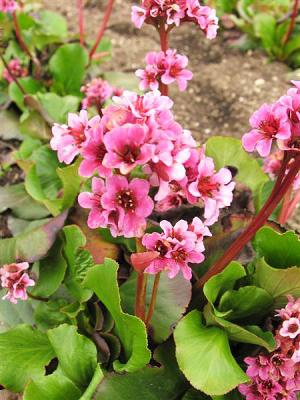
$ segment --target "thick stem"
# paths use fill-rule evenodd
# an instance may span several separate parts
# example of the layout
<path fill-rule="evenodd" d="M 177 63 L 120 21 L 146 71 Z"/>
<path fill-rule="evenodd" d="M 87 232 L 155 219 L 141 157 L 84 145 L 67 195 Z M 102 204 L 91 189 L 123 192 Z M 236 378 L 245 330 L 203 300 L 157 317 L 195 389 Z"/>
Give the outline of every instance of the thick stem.
<path fill-rule="evenodd" d="M 165 24 L 165 22 L 162 18 L 162 22 L 161 20 L 159 28 L 160 39 L 161 51 L 165 52 L 167 51 L 169 47 L 168 38 L 168 29 L 167 31 Z M 160 81 L 159 87 L 161 94 L 165 96 L 168 96 L 168 86 L 161 82 Z"/>
<path fill-rule="evenodd" d="M 195 285 L 195 290 L 202 288 L 205 283 L 213 276 L 223 271 L 226 266 L 240 253 L 242 249 L 253 237 L 257 231 L 259 229 L 265 224 L 269 217 L 275 209 L 291 186 L 300 168 L 300 156 L 298 156 L 290 167 L 289 171 L 276 193 L 272 192 L 271 196 L 272 200 L 267 202 L 256 217 L 253 220 L 248 227 L 229 248 L 225 253 L 214 265 Z"/>
<path fill-rule="evenodd" d="M 294 0 L 294 4 L 292 13 L 288 30 L 283 40 L 283 45 L 286 45 L 288 42 L 294 30 L 295 25 L 297 16 L 298 16 L 299 2 L 299 0 Z"/>
<path fill-rule="evenodd" d="M 146 327 L 147 325 L 147 328 L 150 323 L 154 312 L 156 301 L 159 284 L 161 273 L 158 273 L 155 277 L 154 283 L 153 284 L 151 300 L 147 316 L 146 321 Z"/>
<path fill-rule="evenodd" d="M 146 295 L 147 275 L 142 272 L 137 274 L 137 280 L 136 296 L 135 309 L 135 315 L 142 320 L 145 321 L 146 301 Z"/>
<path fill-rule="evenodd" d="M 283 225 L 286 223 L 287 219 L 286 214 L 287 216 L 287 211 L 289 207 L 291 201 L 291 197 L 293 188 L 291 186 L 288 191 L 284 196 L 282 205 L 278 219 L 279 224 Z"/>
<path fill-rule="evenodd" d="M 89 56 L 89 58 L 90 62 L 91 62 L 101 40 L 103 36 L 110 18 L 112 12 L 114 1 L 115 0 L 108 0 L 107 8 L 106 8 L 102 23 L 96 39 L 95 43 L 90 51 Z"/>
<path fill-rule="evenodd" d="M 285 215 L 285 219 L 284 223 L 288 222 L 287 221 L 292 215 L 295 209 L 300 201 L 300 188 L 295 195 L 293 199 L 290 203 L 288 209 L 286 211 Z"/>
<path fill-rule="evenodd" d="M 80 42 L 81 46 L 84 46 L 84 39 L 85 35 L 84 24 L 84 0 L 77 0 L 78 18 L 79 34 Z"/>
<path fill-rule="evenodd" d="M 35 67 L 35 76 L 38 80 L 39 79 L 41 75 L 41 65 L 39 61 L 36 56 L 32 54 L 24 40 L 22 36 L 21 30 L 18 21 L 16 12 L 13 12 L 12 17 L 13 15 L 13 21 L 16 37 L 22 50 L 25 52 L 32 61 Z"/>

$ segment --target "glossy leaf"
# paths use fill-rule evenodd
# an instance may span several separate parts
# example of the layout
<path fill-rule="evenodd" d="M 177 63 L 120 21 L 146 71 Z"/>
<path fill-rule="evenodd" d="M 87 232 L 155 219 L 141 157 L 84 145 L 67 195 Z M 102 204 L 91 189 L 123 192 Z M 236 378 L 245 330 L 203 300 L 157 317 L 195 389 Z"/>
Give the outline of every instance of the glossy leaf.
<path fill-rule="evenodd" d="M 85 73 L 85 68 L 88 62 L 88 57 L 87 53 L 80 44 L 74 43 L 72 44 L 66 44 L 58 48 L 50 60 L 49 65 L 50 70 L 54 77 L 54 83 L 55 87 L 59 92 L 59 94 L 66 95 L 80 95 L 80 88 L 83 82 Z"/>
<path fill-rule="evenodd" d="M 205 327 L 202 322 L 202 317 L 200 312 L 194 310 L 188 314 L 180 321 L 175 330 L 174 335 L 176 346 L 176 357 L 180 368 L 186 377 L 195 388 L 209 395 L 222 395 L 235 388 L 239 384 L 247 382 L 249 378 L 243 371 L 232 356 L 226 332 L 218 327 Z"/>
<path fill-rule="evenodd" d="M 151 322 L 151 332 L 155 341 L 159 343 L 165 341 L 172 333 L 175 324 L 179 321 L 186 310 L 191 298 L 191 283 L 183 278 L 180 274 L 173 279 L 168 278 L 166 273 L 162 273 L 159 284 L 156 303 L 154 313 Z M 127 312 L 133 315 L 136 292 L 136 273 L 133 273 L 129 279 L 121 286 L 120 291 L 123 308 Z M 148 308 L 150 305 L 154 276 L 149 275 L 147 282 L 147 289 L 146 304 Z"/>
<path fill-rule="evenodd" d="M 147 346 L 147 335 L 144 323 L 138 318 L 132 315 L 127 314 L 122 311 L 120 303 L 120 298 L 117 277 L 118 264 L 114 261 L 106 258 L 103 265 L 98 265 L 89 270 L 85 281 L 86 287 L 93 290 L 96 294 L 101 302 L 105 305 L 115 322 L 115 331 L 123 346 L 127 361 L 124 364 L 119 361 L 114 361 L 114 367 L 116 371 L 120 372 L 124 371 L 129 372 L 134 372 L 144 367 L 150 360 L 151 354 Z"/>
<path fill-rule="evenodd" d="M 286 232 L 282 234 L 275 231 L 271 228 L 267 227 L 262 227 L 257 233 L 254 240 L 254 247 L 259 257 L 264 257 L 267 263 L 274 268 L 285 268 L 295 266 L 300 266 L 300 241 L 298 235 L 291 231 Z"/>
<path fill-rule="evenodd" d="M 47 253 L 52 246 L 60 229 L 63 227 L 67 214 L 66 212 L 52 219 L 44 225 L 25 232 L 13 238 L 4 239 L 0 240 L 0 265 L 11 263 L 18 261 L 24 261 L 33 262 L 37 261 L 47 254 Z"/>
<path fill-rule="evenodd" d="M 45 372 L 44 368 L 55 356 L 47 335 L 27 325 L 21 325 L 8 331 L 0 334 L 0 351 L 1 355 L 0 362 L 0 383 L 10 390 L 17 392 L 21 392 L 29 380 L 41 378 Z"/>
<path fill-rule="evenodd" d="M 68 113 L 72 112 L 73 113 L 77 112 L 80 103 L 80 99 L 75 96 L 63 96 L 65 97 L 60 96 L 55 93 L 47 93 L 43 94 L 40 94 L 38 97 L 42 105 L 52 119 L 57 123 L 61 123 L 65 124 L 67 120 Z"/>

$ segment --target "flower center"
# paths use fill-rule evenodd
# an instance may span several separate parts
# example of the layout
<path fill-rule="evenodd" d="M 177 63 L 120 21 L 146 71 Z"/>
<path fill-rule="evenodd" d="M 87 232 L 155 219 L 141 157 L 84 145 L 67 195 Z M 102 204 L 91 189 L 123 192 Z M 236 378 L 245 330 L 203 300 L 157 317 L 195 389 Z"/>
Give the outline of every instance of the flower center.
<path fill-rule="evenodd" d="M 155 250 L 160 253 L 160 256 L 163 257 L 167 254 L 170 248 L 170 246 L 169 242 L 161 240 L 158 240 L 155 246 Z"/>
<path fill-rule="evenodd" d="M 177 250 L 172 253 L 172 256 L 174 260 L 180 263 L 180 262 L 184 262 L 186 259 L 187 255 L 185 250 L 181 249 L 179 250 Z"/>
<path fill-rule="evenodd" d="M 273 382 L 270 380 L 266 380 L 268 381 L 264 381 L 263 380 L 262 385 L 264 388 L 269 390 L 273 388 Z"/>
<path fill-rule="evenodd" d="M 207 197 L 212 197 L 213 195 L 213 191 L 217 190 L 219 188 L 219 184 L 215 182 L 212 182 L 210 177 L 203 177 L 199 179 L 198 185 L 198 189 L 202 196 Z"/>
<path fill-rule="evenodd" d="M 135 200 L 133 194 L 134 193 L 130 190 L 123 190 L 119 192 L 118 192 L 116 196 L 116 201 L 119 206 L 123 208 L 127 211 L 134 211 L 135 207 Z"/>
<path fill-rule="evenodd" d="M 180 70 L 175 63 L 174 65 L 172 65 L 169 71 L 169 73 L 172 77 L 176 77 L 180 71 Z"/>
<path fill-rule="evenodd" d="M 299 328 L 298 324 L 294 323 L 293 323 L 291 324 L 290 324 L 288 328 L 288 332 L 293 333 L 297 332 Z"/>
<path fill-rule="evenodd" d="M 281 366 L 283 364 L 283 360 L 278 356 L 276 356 L 272 358 L 272 363 L 276 366 Z"/>
<path fill-rule="evenodd" d="M 279 120 L 274 118 L 275 117 L 271 117 L 267 120 L 262 121 L 259 125 L 259 130 L 263 136 L 264 135 L 267 138 L 271 138 L 275 136 L 278 132 L 279 128 Z"/>
<path fill-rule="evenodd" d="M 77 145 L 79 145 L 83 143 L 84 142 L 86 138 L 85 133 L 85 129 L 84 125 L 80 124 L 80 127 L 76 128 L 70 128 L 69 126 L 69 133 L 74 139 Z"/>
<path fill-rule="evenodd" d="M 105 146 L 102 142 L 98 147 L 97 156 L 97 160 L 98 160 L 102 163 L 103 160 L 105 155 L 106 155 L 107 151 Z"/>
<path fill-rule="evenodd" d="M 129 164 L 134 163 L 140 154 L 140 149 L 137 147 L 131 147 L 127 145 L 124 147 L 124 151 L 122 155 L 122 159 L 125 160 L 123 161 Z"/>

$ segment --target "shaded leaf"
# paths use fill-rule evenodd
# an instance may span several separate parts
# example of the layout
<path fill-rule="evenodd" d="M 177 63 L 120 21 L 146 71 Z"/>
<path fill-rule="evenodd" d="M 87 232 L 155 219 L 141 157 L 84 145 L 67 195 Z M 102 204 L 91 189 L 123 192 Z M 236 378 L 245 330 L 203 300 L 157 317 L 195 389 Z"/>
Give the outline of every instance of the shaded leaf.
<path fill-rule="evenodd" d="M 12 263 L 18 261 L 24 261 L 33 262 L 37 261 L 47 254 L 47 253 L 52 246 L 60 229 L 63 227 L 65 220 L 67 216 L 67 212 L 66 212 L 52 219 L 44 225 L 25 232 L 13 238 L 4 239 L 0 240 L 0 264 Z"/>
<path fill-rule="evenodd" d="M 181 275 L 177 275 L 174 279 L 169 279 L 166 273 L 162 273 L 159 284 L 155 308 L 151 322 L 152 334 L 155 341 L 159 343 L 165 341 L 172 333 L 174 326 L 180 319 L 186 310 L 191 298 L 191 283 L 183 278 Z M 137 274 L 134 272 L 128 280 L 120 287 L 120 291 L 123 307 L 125 311 L 131 314 L 134 314 L 134 308 L 136 293 L 136 278 Z M 146 305 L 149 307 L 151 299 L 152 289 L 154 280 L 154 276 L 148 275 L 147 286 Z"/>
<path fill-rule="evenodd" d="M 40 301 L 37 306 L 34 312 L 35 321 L 38 328 L 42 330 L 46 330 L 54 328 L 62 324 L 67 323 L 71 324 L 72 322 L 70 318 L 66 314 L 61 311 L 63 307 L 67 306 L 68 302 L 66 299 L 57 299 L 44 302 Z"/>
<path fill-rule="evenodd" d="M 209 395 L 222 395 L 235 388 L 239 384 L 247 382 L 249 378 L 243 371 L 232 356 L 226 332 L 218 327 L 205 327 L 202 322 L 202 317 L 200 311 L 194 310 L 187 315 L 180 321 L 175 330 L 174 335 L 176 346 L 176 357 L 180 368 L 192 385 L 199 390 Z"/>
<path fill-rule="evenodd" d="M 1 125 L 0 138 L 2 139 L 9 140 L 14 139 L 23 140 L 23 136 L 20 134 L 19 123 L 19 118 L 16 112 L 9 110 L 2 110 L 0 113 L 0 127 Z"/>
<path fill-rule="evenodd" d="M 45 119 L 41 116 L 39 112 L 35 111 L 29 111 L 24 113 L 21 117 L 20 122 L 20 129 L 21 133 L 28 136 L 36 139 L 47 140 L 51 139 L 51 131 L 49 126 Z"/>
<path fill-rule="evenodd" d="M 114 361 L 114 367 L 116 371 L 122 371 L 133 372 L 145 366 L 150 360 L 151 354 L 147 346 L 147 335 L 144 323 L 138 318 L 132 315 L 127 314 L 122 311 L 120 303 L 120 298 L 117 277 L 118 264 L 114 261 L 106 258 L 103 265 L 98 265 L 89 270 L 85 282 L 86 287 L 93 290 L 111 314 L 115 322 L 115 332 L 119 337 L 124 349 L 127 361 L 125 364 L 118 361 Z"/>
<path fill-rule="evenodd" d="M 8 301 L 0 301 L 0 332 L 6 331 L 18 325 L 26 323 L 27 324 L 32 325 L 34 324 L 33 311 L 32 305 L 30 301 L 22 302 L 24 301 L 19 301 L 18 304 L 13 304 Z M 0 290 L 0 299 L 5 295 L 5 290 Z"/>
<path fill-rule="evenodd" d="M 43 90 L 43 86 L 41 82 L 36 80 L 31 77 L 25 77 L 23 78 L 19 78 L 18 80 L 24 89 L 26 93 L 31 95 Z M 14 81 L 9 86 L 9 95 L 13 102 L 14 101 L 20 110 L 25 111 L 26 108 L 24 102 L 24 95 Z"/>

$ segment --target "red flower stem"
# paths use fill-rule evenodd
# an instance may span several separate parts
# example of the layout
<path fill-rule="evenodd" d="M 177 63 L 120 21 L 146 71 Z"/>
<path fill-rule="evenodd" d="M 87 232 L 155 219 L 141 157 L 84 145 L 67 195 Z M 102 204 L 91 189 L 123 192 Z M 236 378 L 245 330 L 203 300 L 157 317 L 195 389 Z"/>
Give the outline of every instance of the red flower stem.
<path fill-rule="evenodd" d="M 223 271 L 228 264 L 240 253 L 242 249 L 254 236 L 258 229 L 259 229 L 264 225 L 283 197 L 289 189 L 295 178 L 300 168 L 300 156 L 298 156 L 290 167 L 290 169 L 276 193 L 272 192 L 271 196 L 272 200 L 267 202 L 256 217 L 253 220 L 248 227 L 229 248 L 224 254 L 213 266 L 195 285 L 195 290 L 201 289 L 208 280 L 213 276 Z"/>
<path fill-rule="evenodd" d="M 294 0 L 294 4 L 289 26 L 288 30 L 283 40 L 283 45 L 286 45 L 288 42 L 294 30 L 295 25 L 297 16 L 298 16 L 299 2 L 299 0 Z"/>
<path fill-rule="evenodd" d="M 137 280 L 136 296 L 135 309 L 135 315 L 142 320 L 145 321 L 146 297 L 147 275 L 142 272 L 137 274 Z"/>
<path fill-rule="evenodd" d="M 78 18 L 79 34 L 80 42 L 81 46 L 84 46 L 85 28 L 84 30 L 84 0 L 77 0 Z"/>
<path fill-rule="evenodd" d="M 168 31 L 166 28 L 164 19 L 161 19 L 161 21 L 159 27 L 160 43 L 161 47 L 161 51 L 165 52 L 167 51 L 169 47 L 168 38 Z M 168 86 L 163 83 L 160 80 L 159 87 L 160 91 L 162 95 L 167 96 L 168 96 Z"/>
<path fill-rule="evenodd" d="M 16 37 L 22 50 L 25 52 L 32 61 L 35 67 L 35 76 L 38 80 L 39 79 L 41 74 L 41 65 L 39 61 L 36 56 L 32 54 L 24 40 L 22 36 L 21 30 L 18 21 L 16 12 L 13 12 L 12 17 L 13 15 L 13 21 Z"/>
<path fill-rule="evenodd" d="M 287 219 L 286 215 L 291 201 L 291 196 L 293 188 L 291 186 L 288 191 L 285 195 L 283 201 L 283 202 L 278 219 L 279 224 L 283 225 L 286 223 Z"/>
<path fill-rule="evenodd" d="M 112 12 L 114 1 L 115 0 L 108 0 L 107 8 L 106 8 L 102 23 L 99 31 L 94 45 L 90 51 L 89 56 L 89 58 L 90 62 L 91 62 L 101 40 L 102 39 L 108 23 Z"/>
<path fill-rule="evenodd" d="M 290 218 L 294 211 L 294 210 L 297 206 L 300 201 L 300 189 L 299 189 L 293 199 L 290 203 L 285 215 L 285 219 L 284 223 L 286 223 L 289 218 Z"/>
<path fill-rule="evenodd" d="M 156 274 L 155 279 L 153 284 L 151 300 L 148 312 L 146 319 L 146 326 L 147 328 L 150 323 L 154 312 L 157 296 L 157 295 L 159 284 L 161 273 L 157 273 L 159 274 Z"/>

